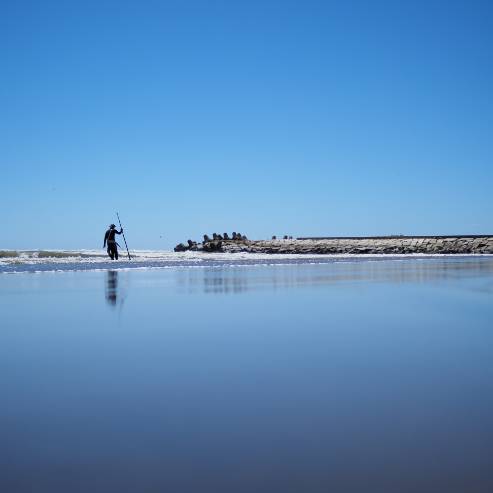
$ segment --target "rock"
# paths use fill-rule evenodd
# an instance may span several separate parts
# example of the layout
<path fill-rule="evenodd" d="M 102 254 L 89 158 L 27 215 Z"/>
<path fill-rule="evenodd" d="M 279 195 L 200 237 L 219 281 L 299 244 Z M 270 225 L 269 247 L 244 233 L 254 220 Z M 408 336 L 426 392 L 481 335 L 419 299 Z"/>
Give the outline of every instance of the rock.
<path fill-rule="evenodd" d="M 221 251 L 222 243 L 221 241 L 212 241 L 205 243 L 203 246 L 203 251 L 210 252 L 214 252 Z"/>
<path fill-rule="evenodd" d="M 321 253 L 342 254 L 346 253 L 359 254 L 429 254 L 433 253 L 446 254 L 483 253 L 493 253 L 493 236 L 488 236 L 472 238 L 466 237 L 431 237 L 417 238 L 413 237 L 351 238 L 294 239 L 288 235 L 284 235 L 285 241 L 277 241 L 277 236 L 272 236 L 272 240 L 248 240 L 246 236 L 234 231 L 232 239 L 226 232 L 223 236 L 214 232 L 214 240 L 204 235 L 203 247 L 192 240 L 187 241 L 188 245 L 180 243 L 175 247 L 175 251 L 180 252 L 190 250 L 196 251 L 201 250 L 211 252 L 241 252 L 264 253 L 293 253 L 308 254 Z"/>
<path fill-rule="evenodd" d="M 197 251 L 198 247 L 196 242 L 189 239 L 187 242 L 188 244 L 188 249 L 193 251 Z"/>

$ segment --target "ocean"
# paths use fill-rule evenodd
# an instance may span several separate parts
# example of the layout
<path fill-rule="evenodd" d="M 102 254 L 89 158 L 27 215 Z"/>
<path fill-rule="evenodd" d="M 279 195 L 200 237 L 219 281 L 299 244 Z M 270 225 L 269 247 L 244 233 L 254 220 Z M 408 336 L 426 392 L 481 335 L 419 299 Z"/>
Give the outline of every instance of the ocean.
<path fill-rule="evenodd" d="M 40 253 L 31 251 L 0 259 L 0 491 L 11 492 L 366 492 L 493 492 L 493 256 L 320 256 L 135 252 L 135 259 L 112 262 L 95 251 Z"/>

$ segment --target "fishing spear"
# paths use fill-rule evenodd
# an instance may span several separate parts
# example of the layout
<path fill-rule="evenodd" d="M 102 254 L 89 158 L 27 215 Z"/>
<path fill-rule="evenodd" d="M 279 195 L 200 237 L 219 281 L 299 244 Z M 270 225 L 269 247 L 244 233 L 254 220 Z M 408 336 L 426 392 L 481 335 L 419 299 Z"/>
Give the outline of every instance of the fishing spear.
<path fill-rule="evenodd" d="M 131 260 L 131 255 L 130 257 L 128 246 L 126 240 L 125 235 L 122 231 L 122 233 L 126 248 L 127 249 L 128 259 Z M 123 230 L 122 226 L 118 212 L 116 212 L 117 217 L 119 222 L 120 228 L 121 230 Z"/>

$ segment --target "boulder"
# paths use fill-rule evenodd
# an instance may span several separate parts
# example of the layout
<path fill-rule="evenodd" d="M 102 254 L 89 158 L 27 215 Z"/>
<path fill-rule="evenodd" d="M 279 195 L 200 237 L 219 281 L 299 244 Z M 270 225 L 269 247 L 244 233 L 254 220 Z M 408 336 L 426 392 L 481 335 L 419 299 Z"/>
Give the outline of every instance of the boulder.
<path fill-rule="evenodd" d="M 212 241 L 205 243 L 203 246 L 203 251 L 208 252 L 212 252 L 221 251 L 222 243 L 221 241 Z"/>
<path fill-rule="evenodd" d="M 203 237 L 203 243 L 206 243 L 211 241 L 211 240 L 207 234 L 204 234 Z"/>
<path fill-rule="evenodd" d="M 188 247 L 182 243 L 179 243 L 181 244 L 176 245 L 174 249 L 175 252 L 180 252 L 187 251 L 188 249 Z"/>

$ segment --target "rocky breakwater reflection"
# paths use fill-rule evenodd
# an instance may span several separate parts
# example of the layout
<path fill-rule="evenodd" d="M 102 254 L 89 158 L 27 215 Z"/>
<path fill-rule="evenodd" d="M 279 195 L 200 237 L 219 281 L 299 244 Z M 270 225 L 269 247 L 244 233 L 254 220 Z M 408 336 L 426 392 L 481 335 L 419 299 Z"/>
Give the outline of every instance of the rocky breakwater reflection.
<path fill-rule="evenodd" d="M 205 234 L 201 243 L 189 240 L 186 245 L 181 243 L 174 248 L 177 252 L 190 250 L 194 251 L 235 253 L 242 252 L 272 254 L 493 254 L 493 235 L 451 236 L 398 236 L 376 237 L 348 237 L 280 239 L 264 240 L 250 240 L 244 235 L 234 232 L 231 237 L 226 232 L 222 235 L 214 233 L 212 238 Z"/>

